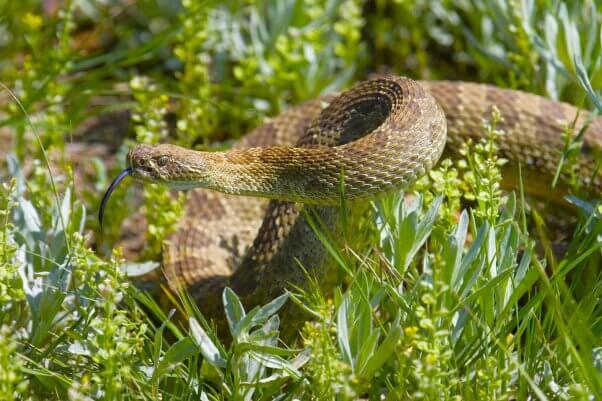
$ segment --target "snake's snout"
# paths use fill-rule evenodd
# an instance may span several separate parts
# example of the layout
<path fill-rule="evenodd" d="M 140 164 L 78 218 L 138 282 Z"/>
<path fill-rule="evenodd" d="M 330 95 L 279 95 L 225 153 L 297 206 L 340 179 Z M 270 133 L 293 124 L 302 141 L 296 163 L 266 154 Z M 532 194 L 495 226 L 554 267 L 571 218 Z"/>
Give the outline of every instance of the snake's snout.
<path fill-rule="evenodd" d="M 155 171 L 153 159 L 154 150 L 152 146 L 146 145 L 139 145 L 129 150 L 127 157 L 127 163 L 132 172 L 132 177 L 137 179 L 148 180 L 155 178 Z"/>
<path fill-rule="evenodd" d="M 132 177 L 139 180 L 157 182 L 166 181 L 171 169 L 170 165 L 173 163 L 172 157 L 173 151 L 173 145 L 162 144 L 153 146 L 147 145 L 139 145 L 135 147 L 128 152 L 127 159 L 128 164 L 132 172 Z"/>
<path fill-rule="evenodd" d="M 186 149 L 175 145 L 167 144 L 160 144 L 158 145 L 139 145 L 130 150 L 127 157 L 129 167 L 131 170 L 133 178 L 138 180 L 164 184 L 176 189 L 187 189 L 198 186 L 202 186 L 203 177 L 207 169 L 205 158 L 201 156 L 202 152 Z"/>

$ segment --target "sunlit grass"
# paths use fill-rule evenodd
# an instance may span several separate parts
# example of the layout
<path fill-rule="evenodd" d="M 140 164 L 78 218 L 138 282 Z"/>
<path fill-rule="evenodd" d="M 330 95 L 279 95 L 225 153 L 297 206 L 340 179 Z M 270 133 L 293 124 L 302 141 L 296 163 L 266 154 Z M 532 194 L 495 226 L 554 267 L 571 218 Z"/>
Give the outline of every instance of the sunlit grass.
<path fill-rule="evenodd" d="M 422 78 L 479 79 L 567 100 L 583 107 L 601 110 L 599 94 L 602 83 L 600 6 L 593 2 L 465 1 L 460 8 L 444 1 L 388 2 L 377 1 L 245 2 L 140 2 L 134 5 L 71 2 L 57 13 L 42 10 L 36 1 L 0 1 L 0 35 L 7 38 L 0 47 L 0 76 L 14 97 L 4 90 L 0 96 L 0 129 L 7 133 L 15 156 L 2 163 L 0 197 L 0 399 L 50 399 L 353 400 L 602 399 L 602 315 L 601 311 L 602 217 L 599 205 L 573 196 L 575 222 L 561 250 L 554 248 L 541 211 L 527 203 L 521 188 L 509 195 L 499 190 L 501 161 L 496 156 L 496 115 L 485 127 L 489 140 L 467 147 L 464 161 L 445 161 L 405 194 L 391 194 L 370 204 L 370 213 L 343 220 L 341 237 L 327 232 L 309 209 L 307 214 L 339 270 L 339 285 L 325 293 L 310 275 L 308 284 L 254 309 L 245 310 L 235 293 L 226 288 L 223 298 L 228 325 L 221 339 L 186 295 L 167 293 L 158 301 L 129 283 L 121 254 L 89 249 L 99 195 L 112 171 L 96 160 L 97 181 L 88 186 L 74 180 L 73 164 L 65 157 L 54 158 L 52 170 L 45 163 L 78 137 L 81 122 L 115 110 L 133 109 L 131 141 L 172 141 L 203 148 L 242 135 L 249 128 L 294 103 L 337 89 L 384 68 Z M 163 190 L 146 190 L 146 218 L 155 224 L 146 256 L 154 255 L 177 217 L 180 205 L 168 212 L 169 199 Z M 124 193 L 112 199 L 114 212 L 105 239 L 109 243 L 130 211 L 131 197 Z M 579 133 L 566 133 L 567 148 L 560 165 L 570 170 L 579 149 Z M 289 306 L 308 318 L 301 328 L 287 318 Z M 355 207 L 342 199 L 342 208 Z"/>

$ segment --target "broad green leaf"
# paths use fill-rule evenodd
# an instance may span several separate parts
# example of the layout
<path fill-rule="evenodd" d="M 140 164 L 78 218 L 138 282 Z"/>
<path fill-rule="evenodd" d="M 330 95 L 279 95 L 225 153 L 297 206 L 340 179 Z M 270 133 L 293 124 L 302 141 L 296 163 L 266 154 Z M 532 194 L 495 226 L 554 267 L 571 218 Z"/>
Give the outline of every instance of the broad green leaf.
<path fill-rule="evenodd" d="M 453 245 L 450 245 L 452 254 L 449 256 L 452 258 L 453 264 L 451 267 L 451 277 L 448 279 L 454 292 L 459 290 L 459 282 L 462 278 L 463 274 L 461 261 L 462 262 L 463 251 L 467 233 L 469 220 L 467 210 L 463 210 L 460 216 L 458 224 L 451 239 L 453 239 Z"/>
<path fill-rule="evenodd" d="M 127 262 L 120 265 L 120 269 L 129 277 L 139 277 L 144 275 L 160 267 L 159 263 L 155 261 L 147 261 L 143 262 Z"/>
<path fill-rule="evenodd" d="M 18 198 L 18 203 L 22 213 L 24 219 L 25 227 L 29 232 L 36 233 L 41 230 L 41 224 L 39 216 L 36 210 L 30 201 L 24 198 Z"/>
<path fill-rule="evenodd" d="M 346 295 L 338 309 L 337 316 L 337 338 L 340 350 L 345 360 L 349 365 L 353 367 L 353 359 L 351 351 L 350 341 L 348 327 L 348 313 L 351 305 L 349 295 Z"/>
<path fill-rule="evenodd" d="M 176 342 L 168 349 L 156 368 L 153 373 L 153 380 L 160 380 L 161 376 L 175 368 L 180 363 L 186 359 L 194 356 L 198 354 L 199 350 L 192 339 L 189 336 Z"/>
<path fill-rule="evenodd" d="M 267 304 L 259 308 L 257 312 L 254 316 L 251 322 L 252 326 L 256 325 L 260 325 L 267 321 L 271 316 L 276 314 L 289 298 L 290 294 L 288 292 L 279 296 L 271 301 Z"/>
<path fill-rule="evenodd" d="M 398 341 L 401 338 L 402 332 L 400 325 L 395 325 L 389 332 L 383 341 L 371 357 L 366 365 L 362 376 L 367 379 L 371 378 L 375 374 L 378 369 L 380 369 L 385 362 L 395 355 L 394 351 L 397 347 Z"/>
<path fill-rule="evenodd" d="M 301 373 L 293 366 L 288 362 L 279 356 L 261 353 L 260 352 L 250 351 L 249 354 L 252 358 L 269 368 L 282 370 L 294 378 L 298 379 L 302 377 Z"/>
<path fill-rule="evenodd" d="M 234 324 L 234 329 L 230 331 L 232 336 L 237 342 L 243 340 L 250 331 L 253 326 L 252 322 L 256 314 L 258 313 L 259 309 L 258 307 L 255 307 L 241 318 L 239 321 Z"/>
<path fill-rule="evenodd" d="M 189 323 L 192 337 L 195 343 L 199 346 L 201 353 L 205 359 L 213 365 L 219 368 L 226 368 L 226 360 L 221 354 L 219 350 L 198 322 L 194 317 L 189 317 Z"/>
<path fill-rule="evenodd" d="M 235 332 L 236 325 L 245 315 L 244 308 L 240 300 L 236 294 L 229 287 L 225 287 L 223 291 L 222 297 L 226 316 L 230 329 L 231 333 L 234 334 Z"/>
<path fill-rule="evenodd" d="M 418 225 L 414 240 L 405 260 L 404 267 L 404 271 L 408 267 L 416 254 L 423 245 L 431 232 L 439 212 L 439 210 L 443 200 L 443 196 L 439 196 L 434 199 L 428 210 Z"/>
<path fill-rule="evenodd" d="M 364 371 L 366 367 L 368 362 L 373 356 L 379 340 L 380 338 L 381 332 L 380 328 L 376 328 L 367 338 L 365 338 L 359 351 L 356 360 L 356 366 L 355 368 L 357 373 L 360 377 L 364 377 Z"/>

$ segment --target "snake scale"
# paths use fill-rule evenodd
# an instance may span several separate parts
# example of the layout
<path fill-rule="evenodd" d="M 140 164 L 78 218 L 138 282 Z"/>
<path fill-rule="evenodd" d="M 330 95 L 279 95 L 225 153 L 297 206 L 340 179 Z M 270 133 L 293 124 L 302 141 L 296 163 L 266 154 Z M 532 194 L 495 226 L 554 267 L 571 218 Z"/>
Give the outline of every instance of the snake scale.
<path fill-rule="evenodd" d="M 438 160 L 444 150 L 456 153 L 467 139 L 478 140 L 484 136 L 483 121 L 490 118 L 493 105 L 498 108 L 503 119 L 497 126 L 506 132 L 499 140 L 500 155 L 510 161 L 505 170 L 512 171 L 520 162 L 524 174 L 536 180 L 526 180 L 527 190 L 546 191 L 550 184 L 541 185 L 541 176 L 552 177 L 556 171 L 565 143 L 560 134 L 570 125 L 576 132 L 587 126 L 577 164 L 578 175 L 599 195 L 602 185 L 602 175 L 596 168 L 602 143 L 602 119 L 570 105 L 527 93 L 474 83 L 442 81 L 417 81 L 395 76 L 383 76 L 357 84 L 339 95 L 328 95 L 293 108 L 270 120 L 250 133 L 225 152 L 199 152 L 171 145 L 138 145 L 128 153 L 129 166 L 107 192 L 103 205 L 115 184 L 126 174 L 143 181 L 163 183 L 177 189 L 195 188 L 190 194 L 185 213 L 176 232 L 165 240 L 163 254 L 164 272 L 172 288 L 186 287 L 206 314 L 217 317 L 221 309 L 221 290 L 228 284 L 248 304 L 262 303 L 279 294 L 290 284 L 303 286 L 307 276 L 300 264 L 325 284 L 329 279 L 324 264 L 327 254 L 302 214 L 303 205 L 310 204 L 326 225 L 335 226 L 342 178 L 346 199 L 368 199 L 381 193 L 406 187 L 428 171 Z"/>

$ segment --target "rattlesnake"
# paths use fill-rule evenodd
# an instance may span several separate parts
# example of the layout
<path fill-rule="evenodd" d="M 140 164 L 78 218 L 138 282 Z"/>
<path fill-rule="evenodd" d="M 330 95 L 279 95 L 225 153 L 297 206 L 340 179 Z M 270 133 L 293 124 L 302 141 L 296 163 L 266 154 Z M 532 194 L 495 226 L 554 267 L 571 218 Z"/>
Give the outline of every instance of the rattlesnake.
<path fill-rule="evenodd" d="M 307 277 L 300 265 L 327 282 L 324 266 L 326 252 L 301 212 L 304 203 L 314 205 L 317 215 L 328 225 L 336 225 L 341 188 L 347 200 L 363 199 L 406 187 L 430 169 L 445 149 L 456 153 L 469 138 L 477 140 L 484 136 L 483 120 L 490 117 L 493 105 L 498 108 L 503 119 L 497 126 L 506 133 L 498 140 L 501 156 L 511 161 L 506 170 L 516 172 L 516 163 L 520 162 L 526 175 L 538 178 L 527 182 L 527 188 L 536 191 L 547 190 L 538 176 L 554 176 L 565 144 L 561 136 L 564 129 L 572 126 L 575 132 L 588 125 L 577 164 L 578 175 L 599 195 L 602 184 L 602 174 L 596 170 L 597 154 L 602 147 L 602 119 L 569 105 L 527 93 L 465 82 L 431 81 L 416 82 L 403 77 L 383 76 L 360 83 L 339 95 L 330 95 L 304 103 L 268 121 L 238 142 L 232 150 L 224 152 L 198 152 L 171 145 L 139 145 L 128 153 L 128 167 L 120 177 L 128 175 L 144 181 L 161 182 L 178 189 L 200 187 L 191 191 L 186 212 L 177 231 L 164 242 L 163 268 L 172 288 L 186 286 L 204 312 L 214 316 L 221 308 L 221 290 L 228 284 L 249 304 L 264 302 L 281 292 L 288 284 L 303 285 Z M 105 194 L 104 204 L 119 178 Z"/>

